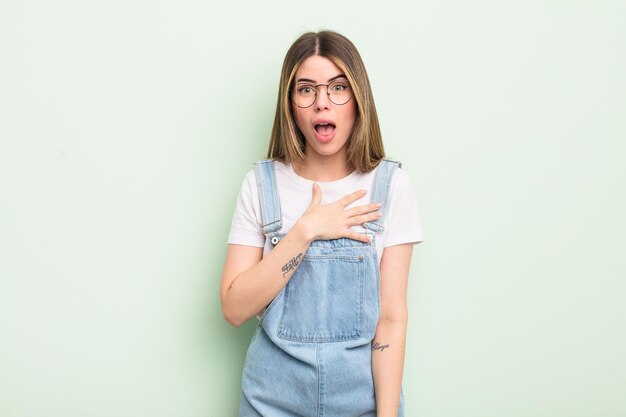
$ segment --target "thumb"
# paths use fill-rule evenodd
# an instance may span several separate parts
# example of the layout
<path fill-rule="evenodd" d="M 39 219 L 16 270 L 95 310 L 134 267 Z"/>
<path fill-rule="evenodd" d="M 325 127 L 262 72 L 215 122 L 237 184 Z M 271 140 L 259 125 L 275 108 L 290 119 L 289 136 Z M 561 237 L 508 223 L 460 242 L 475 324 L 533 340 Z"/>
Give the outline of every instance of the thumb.
<path fill-rule="evenodd" d="M 313 183 L 312 192 L 312 198 L 311 205 L 319 205 L 321 201 L 322 197 L 322 194 L 321 189 L 317 183 Z"/>

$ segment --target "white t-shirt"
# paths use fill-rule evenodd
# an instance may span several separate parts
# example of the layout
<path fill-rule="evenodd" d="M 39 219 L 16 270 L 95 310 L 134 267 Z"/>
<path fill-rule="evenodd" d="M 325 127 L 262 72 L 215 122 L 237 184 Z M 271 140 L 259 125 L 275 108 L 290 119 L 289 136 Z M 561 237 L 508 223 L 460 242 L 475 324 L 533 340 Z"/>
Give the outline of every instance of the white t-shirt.
<path fill-rule="evenodd" d="M 376 241 L 379 263 L 385 247 L 406 243 L 422 243 L 422 231 L 414 189 L 411 180 L 404 170 L 397 168 L 391 181 L 387 210 L 384 220 L 384 231 L 377 235 Z M 264 257 L 271 249 L 262 231 L 262 218 L 255 172 L 253 168 L 244 178 L 238 198 L 227 243 L 259 247 L 264 247 Z M 276 180 L 279 191 L 283 227 L 278 232 L 287 233 L 295 223 L 304 213 L 311 203 L 313 181 L 297 175 L 291 165 L 276 161 L 275 166 Z M 320 186 L 322 194 L 321 204 L 327 204 L 338 200 L 348 194 L 361 189 L 367 190 L 366 194 L 360 199 L 351 204 L 347 208 L 368 204 L 377 167 L 368 173 L 360 173 L 356 170 L 344 178 L 329 182 L 315 181 Z M 357 232 L 365 233 L 366 229 L 360 225 L 351 227 Z"/>

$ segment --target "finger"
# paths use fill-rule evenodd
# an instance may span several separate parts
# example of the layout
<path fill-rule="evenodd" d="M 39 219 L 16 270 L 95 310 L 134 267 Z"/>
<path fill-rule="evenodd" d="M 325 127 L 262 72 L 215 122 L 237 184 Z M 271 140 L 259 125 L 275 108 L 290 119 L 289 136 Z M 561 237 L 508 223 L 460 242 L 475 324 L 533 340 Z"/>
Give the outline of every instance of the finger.
<path fill-rule="evenodd" d="M 322 194 L 321 189 L 317 183 L 313 183 L 312 192 L 312 198 L 311 205 L 319 205 L 321 201 L 322 197 Z"/>
<path fill-rule="evenodd" d="M 365 195 L 367 191 L 365 190 L 358 190 L 343 197 L 339 200 L 338 200 L 343 207 L 345 207 L 364 196 Z"/>
<path fill-rule="evenodd" d="M 373 204 L 369 204 L 356 207 L 346 210 L 346 214 L 350 217 L 360 215 L 367 213 L 373 212 L 380 209 L 383 205 L 379 203 L 371 203 Z"/>
<path fill-rule="evenodd" d="M 375 213 L 365 214 L 364 215 L 356 216 L 350 218 L 350 224 L 351 226 L 361 224 L 379 219 L 382 215 L 379 211 Z"/>
<path fill-rule="evenodd" d="M 369 236 L 371 235 L 354 232 L 348 232 L 345 237 L 355 240 L 367 243 L 369 243 L 373 237 Z"/>

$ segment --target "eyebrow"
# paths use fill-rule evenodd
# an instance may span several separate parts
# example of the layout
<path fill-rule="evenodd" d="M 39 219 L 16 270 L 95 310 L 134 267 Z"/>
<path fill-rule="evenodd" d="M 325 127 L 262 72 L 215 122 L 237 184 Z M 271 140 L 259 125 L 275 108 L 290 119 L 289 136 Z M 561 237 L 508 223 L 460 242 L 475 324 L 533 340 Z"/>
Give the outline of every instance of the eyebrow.
<path fill-rule="evenodd" d="M 305 78 L 301 78 L 297 80 L 297 83 L 306 82 L 316 84 L 317 82 L 313 80 Z M 346 74 L 340 74 L 331 78 L 327 81 L 329 83 L 337 79 L 342 78 L 348 78 L 344 75 Z"/>

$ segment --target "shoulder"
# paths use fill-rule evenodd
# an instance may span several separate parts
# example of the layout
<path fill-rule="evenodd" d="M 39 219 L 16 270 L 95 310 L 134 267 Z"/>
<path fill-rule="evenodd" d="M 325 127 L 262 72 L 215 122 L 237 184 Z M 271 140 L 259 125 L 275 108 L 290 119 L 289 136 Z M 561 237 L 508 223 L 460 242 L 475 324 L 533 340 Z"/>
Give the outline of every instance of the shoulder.
<path fill-rule="evenodd" d="M 240 199 L 242 198 L 247 201 L 254 202 L 258 201 L 259 189 L 257 173 L 257 164 L 261 161 L 253 161 L 249 170 L 245 174 L 241 183 L 240 190 Z"/>
<path fill-rule="evenodd" d="M 413 187 L 412 181 L 409 175 L 405 169 L 399 167 L 395 171 L 391 184 L 394 189 L 404 189 Z"/>
<path fill-rule="evenodd" d="M 285 164 L 278 161 L 274 161 L 270 159 L 260 159 L 254 161 L 251 163 L 252 167 L 246 174 L 244 178 L 243 183 L 248 185 L 255 184 L 257 180 L 257 174 L 264 171 L 268 173 L 270 172 L 269 170 L 273 169 L 276 173 L 280 172 L 282 174 L 288 171 Z"/>
<path fill-rule="evenodd" d="M 294 181 L 294 174 L 289 165 L 279 161 L 274 161 L 265 159 L 252 162 L 252 168 L 248 171 L 243 180 L 241 189 L 245 194 L 258 199 L 259 191 L 262 182 L 267 181 L 273 176 L 274 177 L 279 190 L 286 184 L 288 184 Z"/>
<path fill-rule="evenodd" d="M 276 175 L 290 175 L 294 172 L 290 169 L 290 165 L 283 162 L 270 159 L 262 159 L 252 162 L 252 167 L 251 172 L 247 173 L 253 178 L 251 179 L 256 179 L 256 172 L 264 172 L 268 174 L 273 170 Z"/>
<path fill-rule="evenodd" d="M 385 247 L 408 243 L 418 243 L 423 240 L 420 216 L 418 208 L 415 189 L 409 173 L 404 169 L 400 168 L 395 170 L 392 180 L 390 181 L 389 200 L 386 222 L 386 236 Z"/>
<path fill-rule="evenodd" d="M 381 169 L 383 164 L 387 164 L 386 168 L 390 170 L 393 169 L 392 175 L 390 179 L 390 185 L 391 191 L 398 190 L 408 189 L 412 189 L 413 184 L 408 173 L 402 167 L 402 163 L 397 160 L 384 158 L 379 164 L 372 172 L 372 174 Z"/>
<path fill-rule="evenodd" d="M 255 170 L 256 169 L 252 168 L 246 174 L 243 179 L 242 184 L 242 190 L 245 190 L 256 189 L 256 175 Z"/>
<path fill-rule="evenodd" d="M 398 164 L 398 168 L 394 170 L 393 175 L 390 179 L 388 184 L 389 188 L 388 204 L 393 208 L 392 212 L 398 212 L 403 213 L 407 210 L 412 211 L 416 203 L 416 194 L 414 185 L 408 172 Z"/>

